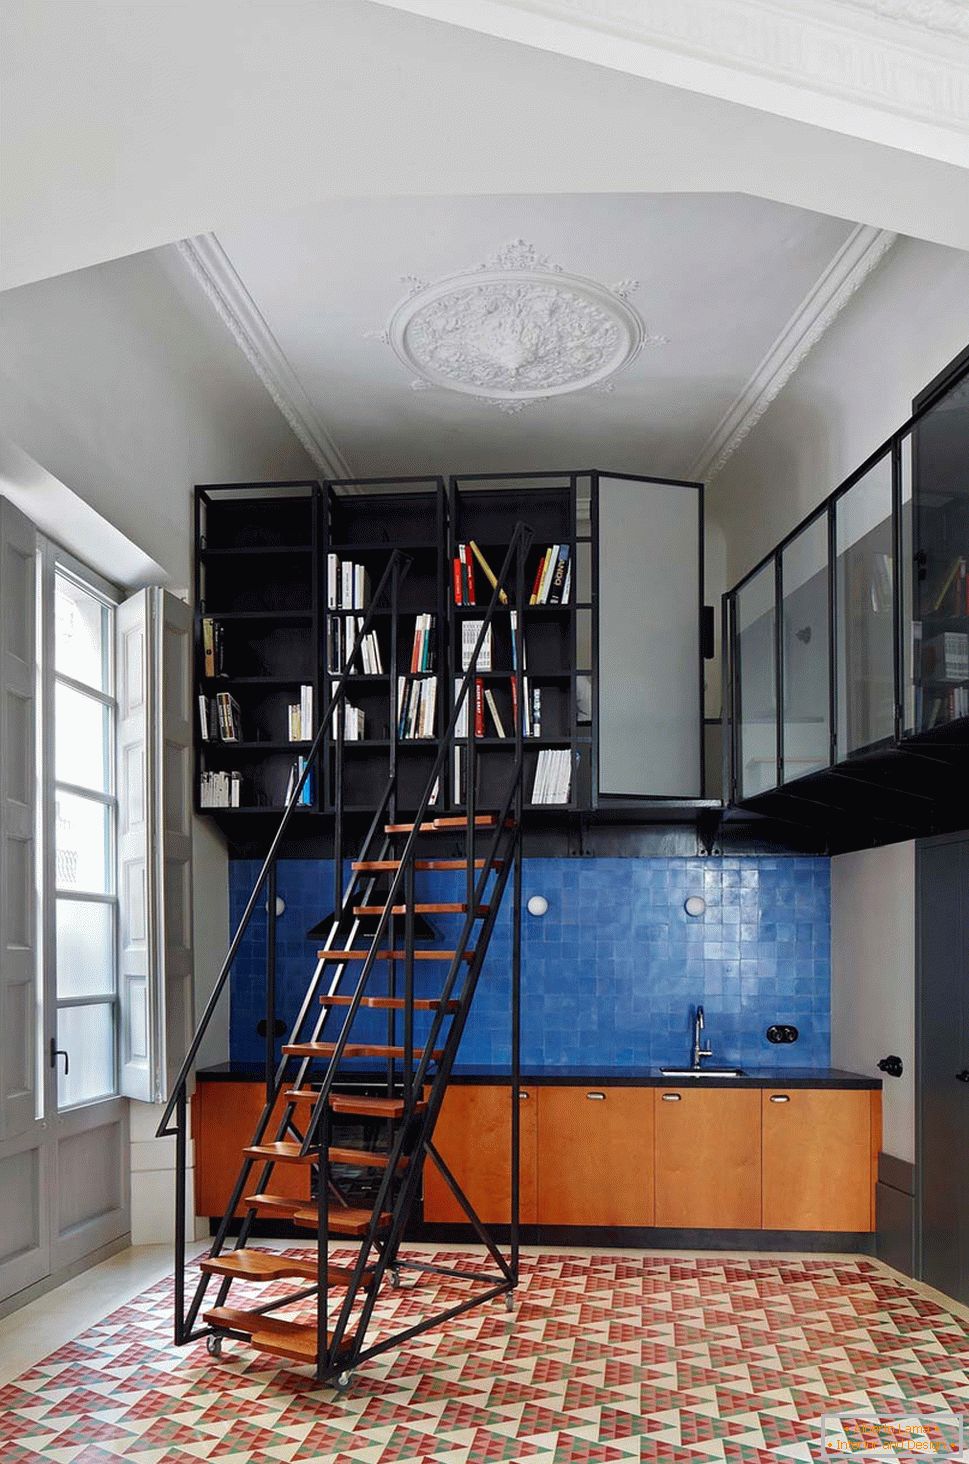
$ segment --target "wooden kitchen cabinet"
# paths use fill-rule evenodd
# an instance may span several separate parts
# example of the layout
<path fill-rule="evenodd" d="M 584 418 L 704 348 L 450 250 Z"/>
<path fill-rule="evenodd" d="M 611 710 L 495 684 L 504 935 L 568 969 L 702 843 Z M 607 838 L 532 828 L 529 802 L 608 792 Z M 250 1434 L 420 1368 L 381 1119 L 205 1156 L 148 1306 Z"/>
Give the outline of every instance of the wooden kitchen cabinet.
<path fill-rule="evenodd" d="M 537 1136 L 538 1222 L 545 1225 L 650 1227 L 653 1223 L 653 1108 L 651 1090 L 626 1087 L 589 1088 L 576 1086 L 548 1087 L 537 1090 Z"/>
<path fill-rule="evenodd" d="M 758 1229 L 761 1224 L 761 1097 L 759 1090 L 690 1087 L 655 1088 L 655 1223 L 657 1227 L 699 1229 Z"/>
<path fill-rule="evenodd" d="M 790 1089 L 779 1087 L 761 1092 L 763 1132 L 763 1228 L 769 1230 L 803 1230 L 864 1232 L 873 1229 L 872 1153 L 880 1140 L 880 1094 L 862 1090 Z"/>
<path fill-rule="evenodd" d="M 265 1101 L 265 1087 L 263 1083 L 239 1081 L 204 1081 L 198 1083 L 192 1102 L 192 1130 L 195 1147 L 195 1211 L 198 1216 L 221 1217 L 224 1213 L 243 1160 L 242 1150 L 250 1144 Z M 271 1193 L 290 1198 L 310 1198 L 309 1165 L 277 1164 L 272 1173 Z M 275 1139 L 284 1104 L 280 1099 L 267 1130 L 268 1141 Z M 261 1173 L 258 1161 L 251 1172 L 253 1185 L 244 1192 L 251 1193 Z M 245 1213 L 245 1205 L 236 1209 L 237 1216 Z"/>
<path fill-rule="evenodd" d="M 446 1091 L 432 1140 L 482 1221 L 489 1225 L 510 1223 L 511 1164 L 510 1160 L 511 1126 L 509 1085 L 454 1084 Z M 523 1088 L 520 1097 L 520 1219 L 523 1224 L 536 1224 L 536 1089 Z M 437 1223 L 467 1223 L 467 1218 L 430 1158 L 424 1162 L 424 1220 Z"/>

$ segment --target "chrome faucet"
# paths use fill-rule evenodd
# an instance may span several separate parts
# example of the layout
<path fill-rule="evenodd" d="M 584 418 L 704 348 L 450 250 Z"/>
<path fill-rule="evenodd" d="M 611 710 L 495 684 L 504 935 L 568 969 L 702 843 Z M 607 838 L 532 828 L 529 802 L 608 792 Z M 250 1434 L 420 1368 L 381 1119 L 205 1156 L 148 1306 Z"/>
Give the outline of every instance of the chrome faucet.
<path fill-rule="evenodd" d="M 694 1010 L 693 1027 L 693 1038 L 691 1060 L 691 1068 L 695 1071 L 700 1071 L 702 1059 L 712 1055 L 712 1047 L 702 1045 L 702 1035 L 705 1025 L 704 1009 L 702 1005 L 697 1005 Z"/>

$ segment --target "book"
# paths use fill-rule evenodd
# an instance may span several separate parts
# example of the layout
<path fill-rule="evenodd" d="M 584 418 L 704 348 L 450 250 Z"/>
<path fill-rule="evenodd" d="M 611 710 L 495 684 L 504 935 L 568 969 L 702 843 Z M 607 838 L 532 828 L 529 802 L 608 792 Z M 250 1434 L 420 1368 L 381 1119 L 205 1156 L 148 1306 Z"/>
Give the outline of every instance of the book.
<path fill-rule="evenodd" d="M 548 559 L 549 552 L 547 549 L 540 557 L 533 583 L 532 589 L 529 600 L 529 605 L 534 605 L 538 603 L 539 592 L 544 578 L 545 567 Z"/>
<path fill-rule="evenodd" d="M 239 705 L 235 698 L 228 692 L 219 692 L 216 699 L 217 703 L 219 731 L 221 740 L 227 742 L 233 742 L 242 740 L 241 716 Z"/>
<path fill-rule="evenodd" d="M 453 600 L 455 605 L 463 605 L 464 601 L 462 580 L 463 564 L 461 557 L 457 556 L 452 561 L 452 584 Z"/>
<path fill-rule="evenodd" d="M 238 771 L 220 770 L 201 772 L 199 787 L 199 804 L 202 809 L 219 808 L 239 808 L 241 804 L 241 775 Z"/>
<path fill-rule="evenodd" d="M 550 547 L 547 553 L 537 603 L 546 605 L 549 601 L 549 594 L 554 567 L 558 560 L 561 545 L 555 544 Z"/>
<path fill-rule="evenodd" d="M 340 563 L 338 556 L 330 551 L 327 556 L 327 609 L 335 609 L 339 607 Z"/>
<path fill-rule="evenodd" d="M 931 608 L 931 613 L 938 613 L 942 608 L 948 593 L 957 579 L 961 572 L 965 574 L 965 559 L 958 555 L 952 562 L 948 570 Z"/>
<path fill-rule="evenodd" d="M 569 562 L 569 546 L 564 544 L 559 546 L 558 556 L 552 568 L 549 582 L 548 603 L 553 604 L 562 603 L 562 598 Z"/>
<path fill-rule="evenodd" d="M 467 619 L 462 624 L 462 670 L 466 671 L 470 668 L 480 633 L 485 622 L 477 619 Z M 487 672 L 492 670 L 492 626 L 488 624 L 475 667 L 476 671 Z"/>
<path fill-rule="evenodd" d="M 476 677 L 474 683 L 474 736 L 479 739 L 485 735 L 484 699 L 484 683 L 480 677 Z"/>
<path fill-rule="evenodd" d="M 484 698 L 495 728 L 496 734 L 499 738 L 505 738 L 506 734 L 503 723 L 499 714 L 493 691 L 488 687 L 484 692 Z"/>
<path fill-rule="evenodd" d="M 208 679 L 223 675 L 223 643 L 222 626 L 212 617 L 207 616 L 202 618 L 202 633 L 204 674 Z"/>
<path fill-rule="evenodd" d="M 470 605 L 476 604 L 476 589 L 474 571 L 474 559 L 471 544 L 462 544 L 461 549 L 464 566 L 464 581 L 467 590 L 466 603 Z"/>
<path fill-rule="evenodd" d="M 468 737 L 469 713 L 469 705 L 473 696 L 473 691 L 469 691 L 469 693 L 459 707 L 456 721 L 454 734 L 456 738 L 464 738 Z M 463 678 L 454 677 L 454 697 L 456 705 L 459 696 Z"/>
<path fill-rule="evenodd" d="M 532 804 L 559 805 L 568 804 L 571 786 L 571 754 L 569 749 L 542 749 L 538 754 L 531 798 Z"/>
<path fill-rule="evenodd" d="M 482 551 L 474 540 L 469 540 L 469 548 L 480 565 L 485 576 L 492 589 L 496 589 L 498 584 L 497 579 Z M 508 596 L 502 588 L 499 592 L 499 600 L 501 604 L 508 604 Z"/>

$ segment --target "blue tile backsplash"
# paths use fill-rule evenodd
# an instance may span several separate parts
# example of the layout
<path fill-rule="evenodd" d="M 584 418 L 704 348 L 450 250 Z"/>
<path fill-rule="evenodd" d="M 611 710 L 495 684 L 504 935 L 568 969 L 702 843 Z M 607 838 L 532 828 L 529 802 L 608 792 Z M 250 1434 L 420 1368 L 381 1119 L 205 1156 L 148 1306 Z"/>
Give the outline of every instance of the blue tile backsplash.
<path fill-rule="evenodd" d="M 684 1062 L 689 1055 L 691 1005 L 703 1002 L 714 1062 L 779 1067 L 824 1067 L 830 1060 L 830 903 L 828 859 L 807 857 L 641 858 L 539 858 L 524 861 L 524 898 L 542 893 L 550 904 L 545 917 L 523 916 L 522 1062 L 527 1066 L 658 1066 Z M 288 1027 L 298 1008 L 321 941 L 305 935 L 334 905 L 331 862 L 286 859 L 279 864 L 278 890 L 287 907 L 277 929 L 277 1008 Z M 509 1060 L 510 884 L 461 1045 L 459 1062 L 504 1065 Z M 265 1048 L 255 1026 L 264 1014 L 265 912 L 259 911 L 236 961 L 230 996 L 230 1056 L 237 1061 L 262 1061 Z M 461 874 L 430 872 L 418 875 L 417 898 L 438 902 L 462 899 Z M 235 926 L 260 867 L 254 860 L 230 862 L 230 912 Z M 385 1040 L 386 1014 L 362 1012 L 353 1032 L 358 1039 Z M 770 1045 L 764 1031 L 774 1022 L 796 1024 L 801 1038 L 793 1045 Z M 445 968 L 418 966 L 418 991 L 435 992 Z M 451 944 L 461 917 L 430 918 L 445 947 Z M 703 894 L 707 911 L 698 919 L 686 915 L 683 902 L 690 894 Z"/>

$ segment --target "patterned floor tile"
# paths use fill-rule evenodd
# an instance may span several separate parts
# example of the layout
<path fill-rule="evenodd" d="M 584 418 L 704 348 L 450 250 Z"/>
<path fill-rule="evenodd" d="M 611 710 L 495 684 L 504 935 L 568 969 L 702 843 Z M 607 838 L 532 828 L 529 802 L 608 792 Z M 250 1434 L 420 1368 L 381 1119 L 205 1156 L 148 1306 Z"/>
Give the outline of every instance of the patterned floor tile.
<path fill-rule="evenodd" d="M 489 1304 L 360 1367 L 347 1394 L 317 1390 L 307 1370 L 227 1342 L 221 1362 L 209 1357 L 200 1343 L 179 1350 L 170 1345 L 172 1284 L 162 1282 L 0 1390 L 0 1459 L 4 1464 L 192 1464 L 473 1464 L 624 1464 L 643 1459 L 665 1464 L 805 1464 L 823 1458 L 817 1425 L 822 1413 L 861 1405 L 892 1416 L 949 1409 L 969 1417 L 969 1326 L 863 1259 L 802 1261 L 609 1255 L 582 1258 L 553 1254 L 524 1258 L 516 1315 Z M 380 1298 L 374 1315 L 378 1334 L 399 1329 L 468 1295 L 468 1282 L 431 1276 Z M 442 1251 L 431 1258 L 439 1265 L 468 1265 L 466 1252 Z M 255 1289 L 237 1285 L 232 1302 L 244 1307 Z"/>

